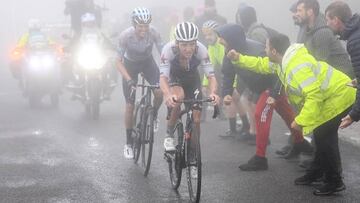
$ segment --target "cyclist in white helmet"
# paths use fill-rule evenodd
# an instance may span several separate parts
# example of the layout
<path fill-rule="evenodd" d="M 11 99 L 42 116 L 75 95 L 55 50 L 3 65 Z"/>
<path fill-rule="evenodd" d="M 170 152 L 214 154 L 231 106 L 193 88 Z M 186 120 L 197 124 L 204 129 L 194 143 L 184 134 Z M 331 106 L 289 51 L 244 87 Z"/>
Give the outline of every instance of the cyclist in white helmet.
<path fill-rule="evenodd" d="M 135 94 L 132 94 L 134 88 L 137 83 L 139 73 L 143 73 L 144 76 L 147 82 L 152 85 L 159 85 L 159 69 L 153 58 L 152 53 L 154 45 L 155 45 L 160 55 L 162 47 L 162 42 L 159 33 L 150 25 L 152 18 L 150 11 L 146 8 L 134 8 L 131 18 L 133 26 L 125 30 L 120 34 L 119 49 L 119 55 L 125 67 L 119 66 L 119 70 L 123 77 L 123 91 L 126 102 L 125 118 L 126 138 L 126 144 L 124 148 L 124 157 L 131 160 L 134 156 L 131 146 L 133 141 L 132 139 L 133 117 Z M 154 92 L 154 97 L 155 117 L 157 117 L 157 112 L 162 102 L 162 93 L 160 89 L 156 89 Z"/>
<path fill-rule="evenodd" d="M 173 134 L 174 132 L 174 127 L 180 108 L 180 104 L 174 102 L 174 100 L 191 99 L 202 99 L 201 88 L 201 80 L 198 68 L 202 68 L 209 81 L 209 96 L 214 99 L 214 104 L 219 104 L 219 97 L 217 94 L 217 82 L 215 77 L 213 65 L 211 64 L 206 47 L 198 41 L 199 30 L 195 24 L 190 22 L 184 22 L 176 25 L 175 36 L 175 41 L 168 42 L 164 47 L 161 55 L 160 72 L 160 86 L 165 98 L 166 105 L 173 108 L 167 127 L 167 134 L 164 141 L 164 146 L 166 151 L 171 151 L 175 150 Z M 193 114 L 194 121 L 199 130 L 200 128 L 201 106 L 198 106 L 198 108 Z"/>

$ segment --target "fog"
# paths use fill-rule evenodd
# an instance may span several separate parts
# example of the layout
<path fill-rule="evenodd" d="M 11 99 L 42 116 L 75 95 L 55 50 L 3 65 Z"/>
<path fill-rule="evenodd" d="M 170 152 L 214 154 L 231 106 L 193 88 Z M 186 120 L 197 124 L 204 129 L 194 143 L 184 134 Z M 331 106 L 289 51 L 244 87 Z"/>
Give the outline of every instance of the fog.
<path fill-rule="evenodd" d="M 0 40 L 0 46 L 1 50 L 7 50 L 14 45 L 22 33 L 26 31 L 28 18 L 37 18 L 41 20 L 45 23 L 50 22 L 62 23 L 69 22 L 70 17 L 63 15 L 64 5 L 64 0 L 34 0 L 30 1 L 20 0 L 14 0 L 10 1 L 2 0 L 3 4 L 0 9 L 0 23 L 1 27 Z M 245 2 L 255 7 L 257 11 L 259 21 L 282 32 L 287 34 L 294 40 L 297 28 L 292 23 L 289 7 L 296 0 L 217 0 L 218 13 L 226 17 L 229 22 L 234 22 L 234 18 L 237 7 L 240 2 Z M 154 23 L 162 25 L 162 20 L 168 20 L 168 16 L 155 15 L 160 12 L 165 13 L 176 12 L 181 15 L 182 9 L 186 6 L 191 6 L 198 10 L 203 5 L 203 0 L 139 0 L 128 1 L 120 0 L 96 0 L 96 4 L 109 8 L 109 11 L 104 14 L 106 19 L 116 19 L 122 21 L 129 20 L 124 18 L 134 7 L 141 6 L 147 7 L 154 11 Z M 355 0 L 347 1 L 351 6 L 354 12 L 359 11 L 360 5 L 360 1 Z M 331 0 L 321 0 L 321 10 L 324 10 Z M 7 52 L 1 51 L 1 59 L 4 60 Z M 167 36 L 164 37 L 166 41 Z"/>

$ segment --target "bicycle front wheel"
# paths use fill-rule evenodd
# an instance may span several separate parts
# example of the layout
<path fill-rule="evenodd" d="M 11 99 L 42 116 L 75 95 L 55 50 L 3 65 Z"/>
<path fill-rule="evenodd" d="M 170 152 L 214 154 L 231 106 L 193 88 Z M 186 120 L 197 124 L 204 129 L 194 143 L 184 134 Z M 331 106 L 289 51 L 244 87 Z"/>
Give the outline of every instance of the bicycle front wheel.
<path fill-rule="evenodd" d="M 165 152 L 165 156 L 168 162 L 170 179 L 173 190 L 177 190 L 181 182 L 182 173 L 183 165 L 184 167 L 183 149 L 182 147 L 183 143 L 183 139 L 184 135 L 183 131 L 183 127 L 182 123 L 177 123 L 177 124 L 175 128 L 174 139 L 177 141 L 176 146 L 176 150 L 173 152 Z"/>
<path fill-rule="evenodd" d="M 201 154 L 199 132 L 195 126 L 193 126 L 193 129 L 191 133 L 191 138 L 186 140 L 185 153 L 186 170 L 189 195 L 191 202 L 200 202 L 201 190 L 202 171 Z"/>
<path fill-rule="evenodd" d="M 139 159 L 140 155 L 141 147 L 141 127 L 142 111 L 141 105 L 138 102 L 135 106 L 135 110 L 134 119 L 133 121 L 134 125 L 132 135 L 133 142 L 132 146 L 134 155 L 134 162 L 137 163 Z"/>
<path fill-rule="evenodd" d="M 142 127 L 141 146 L 141 154 L 142 160 L 141 164 L 144 169 L 144 174 L 145 178 L 147 176 L 150 169 L 153 148 L 154 136 L 154 109 L 150 106 L 146 108 L 145 113 L 143 117 Z"/>

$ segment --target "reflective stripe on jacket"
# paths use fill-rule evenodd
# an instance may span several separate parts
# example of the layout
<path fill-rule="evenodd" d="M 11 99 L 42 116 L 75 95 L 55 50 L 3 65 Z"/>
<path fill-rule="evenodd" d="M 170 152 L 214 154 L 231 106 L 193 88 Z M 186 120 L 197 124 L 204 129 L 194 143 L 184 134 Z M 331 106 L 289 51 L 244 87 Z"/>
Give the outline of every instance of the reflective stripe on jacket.
<path fill-rule="evenodd" d="M 288 95 L 289 101 L 298 109 L 298 114 L 295 119 L 296 123 L 303 127 L 303 134 L 310 134 L 314 129 L 338 115 L 351 106 L 355 100 L 355 89 L 347 86 L 351 79 L 343 73 L 337 70 L 324 62 L 318 61 L 308 53 L 308 51 L 303 44 L 294 44 L 288 48 L 283 58 L 282 66 L 270 62 L 268 57 L 263 58 L 246 56 L 241 55 L 238 61 L 234 62 L 235 65 L 243 67 L 259 73 L 267 74 L 276 73 L 279 77 Z"/>

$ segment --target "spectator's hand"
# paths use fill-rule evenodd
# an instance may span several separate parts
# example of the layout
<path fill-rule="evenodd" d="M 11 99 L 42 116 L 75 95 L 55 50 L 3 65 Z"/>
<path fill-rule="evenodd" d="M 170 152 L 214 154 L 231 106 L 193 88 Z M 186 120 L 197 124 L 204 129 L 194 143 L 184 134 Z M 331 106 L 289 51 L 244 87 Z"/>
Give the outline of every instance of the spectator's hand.
<path fill-rule="evenodd" d="M 358 84 L 358 82 L 356 78 L 352 80 L 352 84 L 356 87 Z"/>
<path fill-rule="evenodd" d="M 231 50 L 227 53 L 227 57 L 231 60 L 233 61 L 237 61 L 239 58 L 240 54 L 233 49 Z"/>
<path fill-rule="evenodd" d="M 354 79 L 350 82 L 345 85 L 356 88 L 358 84 L 356 77 L 355 79 Z"/>
<path fill-rule="evenodd" d="M 223 101 L 225 105 L 230 105 L 232 102 L 232 96 L 231 95 L 227 95 L 225 96 Z"/>
<path fill-rule="evenodd" d="M 220 102 L 220 97 L 216 94 L 210 94 L 209 97 L 213 99 L 212 105 L 218 105 Z"/>
<path fill-rule="evenodd" d="M 352 118 L 348 115 L 346 117 L 342 118 L 342 121 L 339 127 L 341 128 L 339 129 L 343 129 L 351 125 L 353 122 Z"/>
<path fill-rule="evenodd" d="M 275 106 L 276 102 L 276 101 L 273 97 L 269 96 L 267 99 L 266 103 L 269 105 L 274 106 Z"/>
<path fill-rule="evenodd" d="M 298 125 L 295 121 L 296 120 L 294 120 L 291 125 L 291 128 L 297 131 L 301 131 L 300 132 L 302 131 L 302 127 Z"/>

